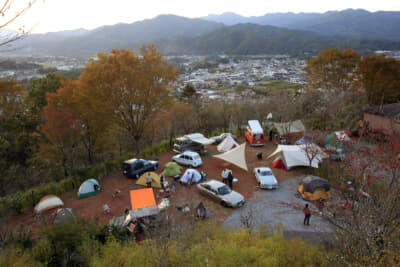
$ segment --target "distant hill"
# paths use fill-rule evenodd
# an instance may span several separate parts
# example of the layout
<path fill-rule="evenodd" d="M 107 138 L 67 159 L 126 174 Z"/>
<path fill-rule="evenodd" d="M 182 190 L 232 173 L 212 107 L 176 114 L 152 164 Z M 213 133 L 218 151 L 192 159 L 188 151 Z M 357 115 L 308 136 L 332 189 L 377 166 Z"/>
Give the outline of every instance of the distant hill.
<path fill-rule="evenodd" d="M 225 26 L 219 23 L 198 19 L 190 19 L 173 15 L 161 15 L 151 19 L 145 20 L 129 24 L 118 24 L 110 26 L 103 26 L 79 35 L 71 36 L 67 38 L 60 34 L 57 40 L 55 33 L 42 34 L 38 35 L 31 35 L 19 42 L 14 43 L 18 49 L 14 53 L 25 54 L 54 55 L 93 55 L 100 51 L 108 51 L 114 48 L 138 47 L 144 43 L 152 42 L 157 39 L 179 36 L 196 36 Z"/>
<path fill-rule="evenodd" d="M 306 31 L 294 30 L 265 25 L 249 24 L 239 24 L 218 29 L 212 32 L 204 34 L 198 37 L 192 38 L 182 37 L 159 40 L 155 43 L 166 53 L 208 54 L 213 53 L 240 54 L 248 55 L 253 54 L 279 54 L 302 55 L 306 53 L 316 54 L 326 48 L 336 47 L 342 49 L 351 48 L 363 53 L 371 53 L 375 50 L 381 49 L 390 50 L 396 50 L 400 49 L 400 42 L 374 39 L 352 39 L 341 37 L 336 37 L 322 36 L 318 34 Z"/>
<path fill-rule="evenodd" d="M 162 15 L 150 20 L 146 20 L 130 24 L 121 24 L 101 27 L 91 31 L 83 30 L 68 32 L 52 33 L 40 35 L 32 35 L 20 42 L 14 42 L 19 47 L 13 51 L 13 55 L 52 55 L 75 56 L 92 56 L 101 51 L 109 51 L 113 48 L 138 48 L 144 43 L 155 43 L 164 54 L 213 54 L 223 52 L 229 54 L 282 54 L 301 55 L 305 53 L 315 54 L 329 47 L 352 48 L 362 53 L 369 53 L 375 50 L 400 50 L 400 42 L 375 39 L 352 39 L 341 36 L 326 36 L 308 31 L 282 28 L 272 26 L 246 23 L 228 26 L 215 22 L 211 22 L 199 19 L 192 19 L 170 15 Z"/>
<path fill-rule="evenodd" d="M 361 9 L 349 9 L 341 11 L 331 11 L 324 13 L 273 13 L 258 17 L 245 17 L 232 13 L 224 13 L 220 15 L 211 15 L 201 18 L 211 21 L 216 21 L 228 25 L 232 25 L 240 23 L 254 23 L 264 25 L 270 25 L 280 27 L 286 27 L 292 29 L 297 29 L 310 31 L 324 35 L 340 35 L 353 38 L 373 38 L 400 39 L 400 12 L 393 12 L 381 11 L 372 13 Z"/>

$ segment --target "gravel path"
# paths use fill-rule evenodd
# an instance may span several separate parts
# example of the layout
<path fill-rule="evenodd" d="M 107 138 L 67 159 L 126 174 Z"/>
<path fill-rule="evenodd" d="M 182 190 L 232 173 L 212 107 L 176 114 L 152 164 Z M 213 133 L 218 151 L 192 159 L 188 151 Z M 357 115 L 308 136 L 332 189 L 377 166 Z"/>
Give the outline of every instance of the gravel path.
<path fill-rule="evenodd" d="M 303 207 L 307 202 L 300 198 L 296 197 L 297 188 L 302 177 L 303 176 L 299 176 L 285 181 L 280 184 L 280 188 L 276 190 L 258 190 L 252 198 L 247 201 L 246 205 L 242 208 L 234 211 L 227 219 L 224 224 L 225 226 L 236 229 L 244 226 L 244 223 L 248 223 L 252 227 L 259 229 L 264 226 L 273 231 L 280 230 L 285 236 L 289 236 L 293 235 L 316 241 L 315 236 L 321 236 L 321 241 L 326 240 L 327 236 L 332 236 L 333 230 L 329 224 L 318 215 L 318 210 L 314 207 L 312 207 L 313 214 L 310 219 L 310 226 L 303 225 L 304 216 L 302 212 Z"/>

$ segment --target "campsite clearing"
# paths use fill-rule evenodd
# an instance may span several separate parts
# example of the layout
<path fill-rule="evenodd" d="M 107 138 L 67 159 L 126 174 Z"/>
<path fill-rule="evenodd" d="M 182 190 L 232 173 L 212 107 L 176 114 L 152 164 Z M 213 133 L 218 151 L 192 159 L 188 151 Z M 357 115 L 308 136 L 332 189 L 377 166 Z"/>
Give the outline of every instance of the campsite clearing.
<path fill-rule="evenodd" d="M 98 180 L 104 190 L 96 195 L 88 198 L 78 199 L 77 193 L 78 188 L 70 192 L 60 196 L 66 208 L 73 208 L 79 217 L 95 220 L 101 223 L 108 223 L 113 216 L 122 216 L 126 208 L 130 208 L 130 198 L 129 191 L 138 188 L 144 187 L 136 184 L 137 179 L 129 179 L 123 176 L 122 171 L 119 171 L 109 176 Z M 175 192 L 171 193 L 170 202 L 171 206 L 167 209 L 170 215 L 178 213 L 176 207 L 188 204 L 191 209 L 190 213 L 184 216 L 180 216 L 184 221 L 185 216 L 193 214 L 195 208 L 201 201 L 211 213 L 211 219 L 218 224 L 223 224 L 233 211 L 232 209 L 222 207 L 221 205 L 203 196 L 196 190 L 195 186 L 187 186 L 181 185 L 172 178 L 168 176 L 166 179 L 169 184 L 175 183 Z M 243 195 L 247 202 L 253 195 L 259 189 L 252 170 L 256 167 L 265 166 L 272 167 L 272 160 L 264 158 L 261 160 L 257 159 L 257 154 L 261 152 L 265 155 L 268 155 L 274 151 L 276 147 L 272 142 L 266 142 L 265 147 L 254 147 L 246 146 L 245 152 L 248 170 L 248 172 L 232 164 L 228 164 L 228 168 L 232 170 L 234 177 L 240 180 L 233 185 L 233 189 Z M 9 227 L 15 229 L 23 224 L 25 230 L 32 230 L 36 236 L 42 227 L 53 222 L 55 214 L 54 212 L 35 216 L 32 210 L 25 213 L 13 216 L 9 220 Z M 203 165 L 196 170 L 203 171 L 208 175 L 208 179 L 212 179 L 221 180 L 220 175 L 223 169 L 227 164 L 225 161 L 211 156 L 203 156 Z M 293 169 L 289 172 L 281 169 L 273 169 L 276 177 L 280 184 L 292 177 L 297 176 L 306 172 L 307 168 L 302 167 Z M 164 165 L 171 160 L 175 152 L 168 152 L 159 157 L 159 167 L 156 171 L 157 174 L 161 173 Z M 167 194 L 156 187 L 154 190 L 157 203 L 159 203 L 161 198 Z M 209 145 L 206 149 L 214 155 L 218 154 L 217 147 Z M 110 210 L 110 214 L 103 214 L 103 204 L 108 204 Z M 121 190 L 117 197 L 113 197 L 115 190 Z M 238 143 L 243 143 L 245 138 L 241 137 Z"/>

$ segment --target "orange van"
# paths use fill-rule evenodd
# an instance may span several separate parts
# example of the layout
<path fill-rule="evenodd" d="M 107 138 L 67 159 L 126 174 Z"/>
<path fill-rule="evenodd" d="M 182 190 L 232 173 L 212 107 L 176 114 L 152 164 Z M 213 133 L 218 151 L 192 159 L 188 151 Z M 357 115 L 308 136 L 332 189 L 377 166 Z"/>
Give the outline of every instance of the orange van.
<path fill-rule="evenodd" d="M 249 120 L 248 123 L 248 127 L 246 128 L 245 135 L 246 139 L 250 144 L 252 146 L 264 146 L 264 135 L 263 130 L 258 120 Z"/>

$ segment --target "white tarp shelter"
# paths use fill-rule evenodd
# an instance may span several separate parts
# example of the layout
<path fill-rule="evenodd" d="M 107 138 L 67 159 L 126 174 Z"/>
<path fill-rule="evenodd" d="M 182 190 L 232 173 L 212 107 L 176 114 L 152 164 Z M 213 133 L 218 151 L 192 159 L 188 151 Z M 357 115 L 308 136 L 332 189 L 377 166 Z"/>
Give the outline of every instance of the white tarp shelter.
<path fill-rule="evenodd" d="M 306 129 L 301 120 L 295 120 L 297 121 L 278 123 L 274 123 L 274 126 L 277 130 L 279 135 L 283 135 L 293 133 L 301 133 L 306 131 Z"/>
<path fill-rule="evenodd" d="M 226 161 L 231 163 L 247 171 L 248 171 L 247 164 L 246 165 L 245 151 L 246 143 L 243 143 L 237 147 L 222 154 L 212 156 Z"/>
<path fill-rule="evenodd" d="M 323 159 L 329 156 L 319 147 L 315 144 L 311 143 L 312 144 L 300 145 L 278 145 L 277 149 L 271 154 L 267 157 L 270 158 L 276 156 L 281 160 L 282 160 L 287 170 L 291 169 L 292 167 L 299 166 L 310 166 L 310 159 L 311 161 L 311 167 L 318 168 L 319 164 Z"/>
<path fill-rule="evenodd" d="M 250 120 L 249 119 L 248 124 L 251 129 L 254 135 L 255 134 L 263 134 L 263 130 L 258 120 Z"/>
<path fill-rule="evenodd" d="M 217 146 L 217 150 L 220 152 L 226 152 L 230 150 L 234 146 L 238 147 L 240 145 L 229 135 Z"/>
<path fill-rule="evenodd" d="M 192 133 L 194 134 L 190 134 L 183 136 L 189 139 L 194 142 L 199 143 L 203 145 L 208 145 L 214 143 L 214 140 L 206 138 L 201 134 L 199 133 Z"/>
<path fill-rule="evenodd" d="M 193 169 L 187 169 L 180 179 L 180 182 L 186 184 L 188 183 L 190 179 L 192 179 L 191 183 L 197 183 L 201 181 L 202 177 L 200 173 L 197 170 Z"/>

